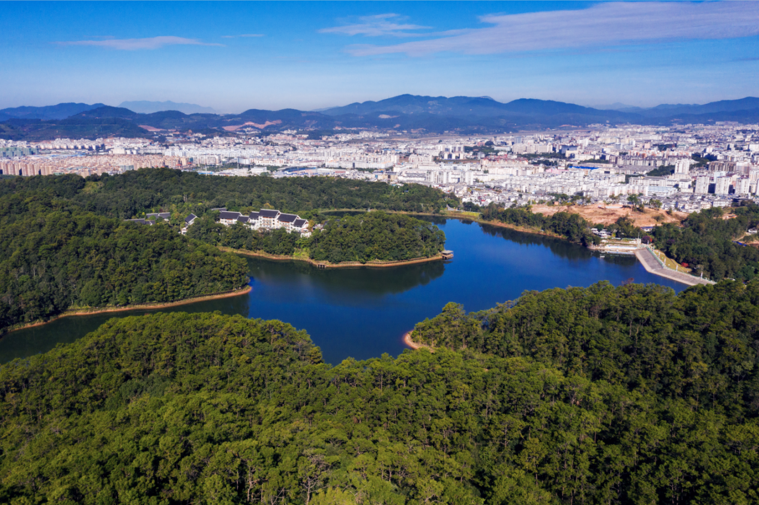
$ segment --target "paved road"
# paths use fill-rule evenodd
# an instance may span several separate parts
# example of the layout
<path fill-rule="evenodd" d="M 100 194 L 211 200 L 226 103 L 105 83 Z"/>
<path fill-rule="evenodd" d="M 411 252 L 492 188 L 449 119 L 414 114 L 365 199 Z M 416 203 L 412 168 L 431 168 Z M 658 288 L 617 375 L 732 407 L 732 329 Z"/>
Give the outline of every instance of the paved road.
<path fill-rule="evenodd" d="M 646 270 L 651 273 L 657 275 L 691 286 L 701 284 L 715 284 L 712 282 L 684 273 L 673 271 L 663 266 L 652 252 L 648 248 L 636 249 L 635 254 Z"/>

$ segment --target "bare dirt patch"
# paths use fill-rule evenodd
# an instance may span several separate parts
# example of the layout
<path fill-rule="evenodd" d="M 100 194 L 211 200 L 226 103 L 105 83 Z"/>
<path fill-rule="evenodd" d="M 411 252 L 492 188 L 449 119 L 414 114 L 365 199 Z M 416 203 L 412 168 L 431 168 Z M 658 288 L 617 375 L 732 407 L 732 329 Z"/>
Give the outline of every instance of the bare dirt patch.
<path fill-rule="evenodd" d="M 688 214 L 674 211 L 671 215 L 662 210 L 646 209 L 642 212 L 619 205 L 612 205 L 602 206 L 592 205 L 582 206 L 576 205 L 568 206 L 556 205 L 552 206 L 546 205 L 532 205 L 532 212 L 550 216 L 561 211 L 578 214 L 592 224 L 598 224 L 609 225 L 615 223 L 620 217 L 626 217 L 632 220 L 635 226 L 654 226 L 665 223 L 672 223 L 679 224 L 687 218 Z M 656 216 L 661 216 L 657 222 Z"/>

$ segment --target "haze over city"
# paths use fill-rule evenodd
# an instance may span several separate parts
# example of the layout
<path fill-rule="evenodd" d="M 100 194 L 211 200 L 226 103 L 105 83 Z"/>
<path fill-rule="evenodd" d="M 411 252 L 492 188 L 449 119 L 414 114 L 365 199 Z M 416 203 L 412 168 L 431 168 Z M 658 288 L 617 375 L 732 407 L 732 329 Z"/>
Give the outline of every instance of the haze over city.
<path fill-rule="evenodd" d="M 223 113 L 236 113 L 252 108 L 313 110 L 367 100 L 378 100 L 405 93 L 435 96 L 488 96 L 503 102 L 521 98 L 549 99 L 598 107 L 617 103 L 647 107 L 665 103 L 701 103 L 756 95 L 756 76 L 759 69 L 759 4 L 753 2 L 661 3 L 525 2 L 471 2 L 161 3 L 157 2 L 4 3 L 0 26 L 0 79 L 3 83 L 0 108 L 28 105 L 39 106 L 65 102 L 102 103 L 115 106 L 127 101 L 169 101 L 195 103 Z"/>

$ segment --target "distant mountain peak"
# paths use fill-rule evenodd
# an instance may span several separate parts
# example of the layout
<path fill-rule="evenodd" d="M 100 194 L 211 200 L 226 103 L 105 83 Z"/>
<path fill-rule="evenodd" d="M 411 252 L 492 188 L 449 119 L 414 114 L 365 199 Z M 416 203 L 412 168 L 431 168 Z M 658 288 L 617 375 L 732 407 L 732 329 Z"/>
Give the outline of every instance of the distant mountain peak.
<path fill-rule="evenodd" d="M 167 111 L 178 111 L 187 114 L 203 113 L 204 114 L 214 114 L 218 112 L 215 109 L 194 104 L 186 103 L 178 103 L 171 101 L 125 101 L 120 104 L 120 107 L 126 108 L 132 111 L 140 113 L 151 113 Z"/>

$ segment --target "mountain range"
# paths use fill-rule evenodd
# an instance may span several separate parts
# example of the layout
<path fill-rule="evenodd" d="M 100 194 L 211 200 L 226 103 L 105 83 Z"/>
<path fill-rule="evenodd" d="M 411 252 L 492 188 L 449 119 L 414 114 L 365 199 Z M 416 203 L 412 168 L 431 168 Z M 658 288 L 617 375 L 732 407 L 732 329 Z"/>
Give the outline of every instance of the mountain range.
<path fill-rule="evenodd" d="M 111 135 L 138 137 L 151 136 L 159 130 L 172 130 L 202 132 L 211 134 L 229 134 L 245 126 L 273 132 L 288 129 L 311 130 L 332 130 L 339 127 L 389 129 L 435 133 L 449 132 L 462 134 L 504 132 L 565 127 L 584 127 L 591 124 L 631 124 L 664 125 L 726 121 L 749 123 L 759 122 L 759 98 L 752 97 L 714 102 L 702 105 L 666 104 L 646 109 L 622 106 L 621 110 L 593 108 L 551 100 L 521 99 L 503 103 L 488 97 L 434 97 L 410 95 L 400 95 L 386 100 L 361 102 L 317 111 L 304 111 L 289 109 L 274 111 L 251 109 L 238 114 L 188 113 L 172 110 L 145 113 L 122 107 L 112 107 L 101 104 L 60 104 L 48 107 L 22 107 L 0 110 L 0 138 L 39 140 L 61 136 L 93 137 Z M 169 106 L 192 105 L 169 102 Z M 155 106 L 156 102 L 137 102 L 143 104 Z"/>
<path fill-rule="evenodd" d="M 90 105 L 82 103 L 61 103 L 56 105 L 39 107 L 29 106 L 24 106 L 12 108 L 8 108 L 0 110 L 0 121 L 4 121 L 14 118 L 50 120 L 64 119 L 87 110 L 96 109 L 105 105 L 100 103 Z"/>

